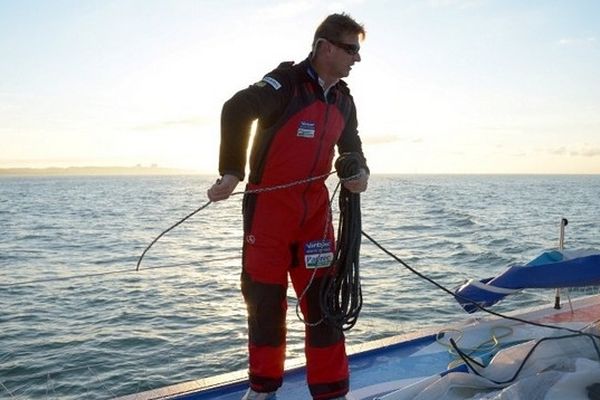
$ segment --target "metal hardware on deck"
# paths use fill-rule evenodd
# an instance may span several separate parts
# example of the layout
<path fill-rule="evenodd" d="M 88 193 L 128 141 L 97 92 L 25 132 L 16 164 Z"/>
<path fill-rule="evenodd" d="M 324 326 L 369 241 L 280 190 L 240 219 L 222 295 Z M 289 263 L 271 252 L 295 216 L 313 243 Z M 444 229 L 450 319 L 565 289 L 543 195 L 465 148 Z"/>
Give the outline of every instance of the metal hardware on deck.
<path fill-rule="evenodd" d="M 564 242 L 565 226 L 568 225 L 568 221 L 565 217 L 561 219 L 560 227 L 559 246 L 559 250 L 563 250 L 564 248 Z M 560 288 L 556 288 L 554 309 L 555 308 L 557 310 L 561 308 L 560 301 Z"/>

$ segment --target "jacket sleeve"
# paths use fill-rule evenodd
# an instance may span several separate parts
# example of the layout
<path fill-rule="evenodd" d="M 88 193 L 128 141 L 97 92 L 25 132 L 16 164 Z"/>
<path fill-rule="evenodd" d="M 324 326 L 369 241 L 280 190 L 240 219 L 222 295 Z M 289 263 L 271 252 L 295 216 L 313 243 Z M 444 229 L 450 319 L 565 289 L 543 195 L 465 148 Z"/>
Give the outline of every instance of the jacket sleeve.
<path fill-rule="evenodd" d="M 224 104 L 221 116 L 221 137 L 219 161 L 219 173 L 223 175 L 228 174 L 237 176 L 240 180 L 244 180 L 248 145 L 252 122 L 257 119 L 268 120 L 283 112 L 290 96 L 291 86 L 290 77 L 278 68 L 268 74 L 260 81 L 238 92 Z"/>
<path fill-rule="evenodd" d="M 351 96 L 348 93 L 351 103 L 350 113 L 345 127 L 337 143 L 339 154 L 348 153 L 356 153 L 361 159 L 364 167 L 369 174 L 370 172 L 364 154 L 363 155 L 362 142 L 358 132 L 358 125 L 356 109 L 354 102 Z"/>

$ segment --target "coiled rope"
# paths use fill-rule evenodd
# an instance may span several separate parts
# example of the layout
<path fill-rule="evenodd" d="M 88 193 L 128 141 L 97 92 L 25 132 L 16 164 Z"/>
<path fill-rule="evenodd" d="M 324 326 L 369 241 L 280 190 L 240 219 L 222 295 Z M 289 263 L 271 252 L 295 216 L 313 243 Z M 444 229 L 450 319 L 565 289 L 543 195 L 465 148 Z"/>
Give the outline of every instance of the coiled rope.
<path fill-rule="evenodd" d="M 356 324 L 363 302 L 360 278 L 359 257 L 361 241 L 361 223 L 360 194 L 351 192 L 343 186 L 340 190 L 339 201 L 339 218 L 336 250 L 333 261 L 328 273 L 323 278 L 320 289 L 320 306 L 324 321 L 343 330 L 349 330 Z M 358 176 L 364 166 L 363 160 L 356 153 L 345 153 L 338 158 L 335 164 L 336 171 L 341 181 Z"/>

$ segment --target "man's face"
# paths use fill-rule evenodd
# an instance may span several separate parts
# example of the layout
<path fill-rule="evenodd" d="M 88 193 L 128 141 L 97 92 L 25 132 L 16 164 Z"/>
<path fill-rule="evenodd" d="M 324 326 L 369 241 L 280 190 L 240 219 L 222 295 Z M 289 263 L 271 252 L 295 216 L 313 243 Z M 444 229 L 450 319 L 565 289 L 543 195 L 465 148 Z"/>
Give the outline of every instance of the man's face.
<path fill-rule="evenodd" d="M 331 66 L 334 73 L 339 79 L 348 76 L 352 67 L 355 62 L 360 62 L 361 58 L 359 52 L 360 49 L 359 34 L 347 34 L 342 36 L 341 40 L 337 41 L 329 41 L 333 49 L 331 61 L 332 65 Z"/>

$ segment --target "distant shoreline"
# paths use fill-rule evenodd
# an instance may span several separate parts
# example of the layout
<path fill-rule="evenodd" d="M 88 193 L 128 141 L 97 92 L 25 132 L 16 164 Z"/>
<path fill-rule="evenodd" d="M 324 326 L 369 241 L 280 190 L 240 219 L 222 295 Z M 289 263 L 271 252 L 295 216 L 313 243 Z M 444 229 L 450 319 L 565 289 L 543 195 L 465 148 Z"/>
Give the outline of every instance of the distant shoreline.
<path fill-rule="evenodd" d="M 36 168 L 0 168 L 0 176 L 64 176 L 107 175 L 202 175 L 198 171 L 174 168 L 166 168 L 154 166 L 146 167 L 142 166 L 128 167 L 102 167 L 89 166 L 85 167 L 58 167 Z"/>
<path fill-rule="evenodd" d="M 150 176 L 154 175 L 159 176 L 194 175 L 203 176 L 213 176 L 218 173 L 213 174 L 189 169 L 172 168 L 153 166 L 140 166 L 126 167 L 110 166 L 106 167 L 90 166 L 83 167 L 55 167 L 33 168 L 0 168 L 0 177 L 21 176 Z M 371 176 L 385 177 L 412 176 L 525 176 L 598 176 L 598 173 L 375 173 Z"/>

